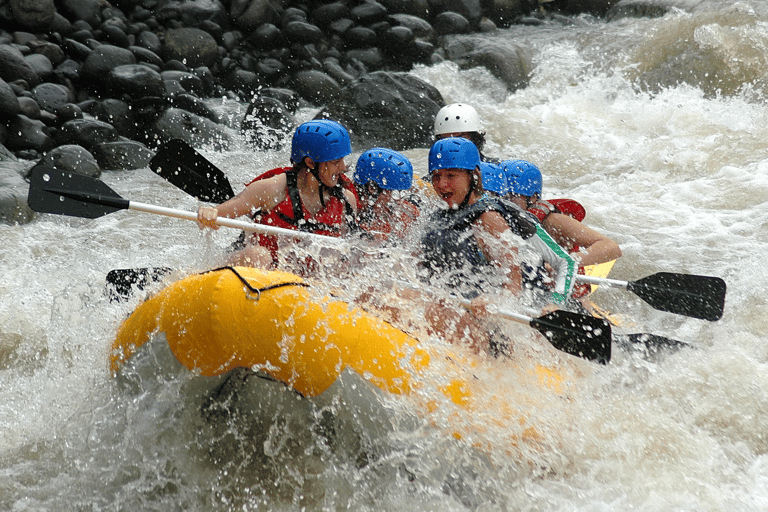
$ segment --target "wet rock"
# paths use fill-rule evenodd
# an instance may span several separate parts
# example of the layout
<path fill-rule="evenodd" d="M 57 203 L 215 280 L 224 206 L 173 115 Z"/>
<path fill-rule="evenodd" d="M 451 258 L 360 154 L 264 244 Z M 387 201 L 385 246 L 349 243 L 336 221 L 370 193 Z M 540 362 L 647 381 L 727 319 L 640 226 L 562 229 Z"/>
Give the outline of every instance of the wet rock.
<path fill-rule="evenodd" d="M 361 64 L 367 70 L 373 70 L 381 68 L 384 64 L 385 58 L 382 52 L 379 48 L 375 47 L 374 48 L 360 49 L 354 49 L 347 52 L 346 57 L 352 61 L 356 61 Z"/>
<path fill-rule="evenodd" d="M 446 53 L 450 59 L 458 63 L 461 69 L 468 69 L 474 67 L 485 67 L 493 75 L 503 81 L 511 92 L 528 85 L 530 71 L 532 67 L 531 58 L 520 48 L 507 45 L 495 44 L 486 40 L 474 37 L 466 37 L 452 40 L 446 47 Z"/>
<path fill-rule="evenodd" d="M 248 38 L 248 41 L 258 50 L 270 50 L 278 47 L 282 42 L 283 37 L 280 29 L 276 26 L 270 23 L 264 23 L 252 32 Z"/>
<path fill-rule="evenodd" d="M 24 224 L 30 222 L 36 215 L 29 207 L 26 200 L 29 188 L 29 184 L 25 181 L 19 173 L 10 168 L 0 167 L 0 221 L 9 224 Z M 0 160 L 4 160 L 15 159 L 6 148 L 0 146 Z"/>
<path fill-rule="evenodd" d="M 387 8 L 382 4 L 375 1 L 368 1 L 354 7 L 350 11 L 350 18 L 357 23 L 361 25 L 368 25 L 385 20 L 388 14 Z"/>
<path fill-rule="evenodd" d="M 176 71 L 164 71 L 160 74 L 163 80 L 177 80 L 183 88 L 188 92 L 200 96 L 205 94 L 206 87 L 202 79 L 192 72 Z"/>
<path fill-rule="evenodd" d="M 69 57 L 78 61 L 83 61 L 89 56 L 92 51 L 90 47 L 80 42 L 70 38 L 65 38 L 62 42 L 62 48 Z"/>
<path fill-rule="evenodd" d="M 450 11 L 446 11 L 439 14 L 435 19 L 433 23 L 436 33 L 441 35 L 456 34 L 463 34 L 469 32 L 470 24 L 468 20 L 463 16 L 461 14 Z"/>
<path fill-rule="evenodd" d="M 204 101 L 192 95 L 183 92 L 175 95 L 171 100 L 170 104 L 175 107 L 206 118 L 218 123 L 220 122 L 219 117 L 215 111 L 206 105 Z"/>
<path fill-rule="evenodd" d="M 360 78 L 339 92 L 336 99 L 324 107 L 316 117 L 324 117 L 334 119 L 345 125 L 349 130 L 354 146 L 362 148 L 376 146 L 388 147 L 400 151 L 408 149 L 430 147 L 433 137 L 432 131 L 435 114 L 445 103 L 438 89 L 407 73 L 375 72 Z"/>
<path fill-rule="evenodd" d="M 218 46 L 215 39 L 205 31 L 194 28 L 179 28 L 168 30 L 165 35 L 165 40 L 161 52 L 161 57 L 165 60 L 177 60 L 192 68 L 200 66 L 213 66 L 219 59 Z"/>
<path fill-rule="evenodd" d="M 119 136 L 130 138 L 135 138 L 137 135 L 136 122 L 136 117 L 134 113 L 134 108 L 125 101 L 114 99 L 106 99 L 93 102 L 87 111 L 98 120 L 113 126 Z"/>
<path fill-rule="evenodd" d="M 26 61 L 38 77 L 42 80 L 49 80 L 53 75 L 53 65 L 47 57 L 41 54 L 31 54 L 24 57 Z"/>
<path fill-rule="evenodd" d="M 81 109 L 76 104 L 69 103 L 57 108 L 53 112 L 62 123 L 72 120 L 77 119 L 83 119 L 83 113 Z"/>
<path fill-rule="evenodd" d="M 32 87 L 40 83 L 40 78 L 35 72 L 19 50 L 12 46 L 8 45 L 0 45 L 0 78 L 9 83 L 19 80 L 23 80 Z"/>
<path fill-rule="evenodd" d="M 116 141 L 118 142 L 102 143 L 93 147 L 92 152 L 101 169 L 106 170 L 129 170 L 147 168 L 154 153 L 141 143 L 133 141 Z"/>
<path fill-rule="evenodd" d="M 124 30 L 117 26 L 108 24 L 104 24 L 101 29 L 103 35 L 104 41 L 112 45 L 124 48 L 128 48 L 130 45 L 130 40 Z"/>
<path fill-rule="evenodd" d="M 367 27 L 359 26 L 355 27 L 352 27 L 343 34 L 343 38 L 346 48 L 366 48 L 375 46 L 377 42 L 378 37 L 375 31 Z"/>
<path fill-rule="evenodd" d="M 528 14 L 531 9 L 527 0 L 495 0 L 486 13 L 489 18 L 496 23 L 502 26 L 507 26 L 518 20 L 518 18 Z"/>
<path fill-rule="evenodd" d="M 212 33 L 221 33 L 221 29 L 213 26 L 221 27 L 229 24 L 230 20 L 227 11 L 222 2 L 215 0 L 188 0 L 178 4 L 178 11 L 180 15 L 180 22 L 185 26 L 198 27 Z"/>
<path fill-rule="evenodd" d="M 391 13 L 398 13 L 418 17 L 427 20 L 430 16 L 430 2 L 427 0 L 381 0 L 381 2 L 387 9 Z"/>
<path fill-rule="evenodd" d="M 72 94 L 65 86 L 53 83 L 44 83 L 35 87 L 32 91 L 32 96 L 41 109 L 53 113 L 59 108 L 75 100 Z"/>
<path fill-rule="evenodd" d="M 90 53 L 83 63 L 82 72 L 82 78 L 85 86 L 92 90 L 99 90 L 104 88 L 105 84 L 105 80 L 113 69 L 119 66 L 136 64 L 136 59 L 134 55 L 130 50 L 111 45 L 101 45 Z"/>
<path fill-rule="evenodd" d="M 100 143 L 117 141 L 118 137 L 117 131 L 111 124 L 94 119 L 76 119 L 65 123 L 60 127 L 55 136 L 56 145 L 75 144 L 83 147 L 89 149 Z"/>
<path fill-rule="evenodd" d="M 145 63 L 154 65 L 158 68 L 162 67 L 164 63 L 162 59 L 155 53 L 148 49 L 138 46 L 129 46 L 128 48 L 134 55 L 136 59 L 137 63 Z"/>
<path fill-rule="evenodd" d="M 144 48 L 154 53 L 155 54 L 159 54 L 162 50 L 162 43 L 159 37 L 155 33 L 148 31 L 142 31 L 136 38 L 136 45 Z"/>
<path fill-rule="evenodd" d="M 101 171 L 99 166 L 93 155 L 86 149 L 78 145 L 70 144 L 66 144 L 57 147 L 45 154 L 40 163 L 65 171 L 70 171 L 96 178 L 100 177 Z"/>
<path fill-rule="evenodd" d="M 92 27 L 98 27 L 103 20 L 101 14 L 102 0 L 60 0 L 65 12 L 69 14 L 69 19 L 81 20 L 87 23 Z"/>
<path fill-rule="evenodd" d="M 66 59 L 66 55 L 60 46 L 56 44 L 44 41 L 32 40 L 27 43 L 27 45 L 33 53 L 44 55 L 55 67 L 60 64 Z"/>
<path fill-rule="evenodd" d="M 20 111 L 20 113 L 31 119 L 35 119 L 39 120 L 41 117 L 41 110 L 39 105 L 33 98 L 22 96 L 17 99 Z M 0 107 L 0 111 L 2 110 Z"/>
<path fill-rule="evenodd" d="M 261 96 L 251 102 L 241 124 L 241 132 L 251 144 L 261 149 L 279 149 L 286 139 L 291 126 L 291 117 L 287 108 L 278 99 Z"/>
<path fill-rule="evenodd" d="M 690 12 L 698 5 L 702 3 L 701 0 L 622 0 L 609 7 L 605 15 L 606 21 L 615 21 L 626 17 L 636 18 L 647 17 L 651 18 L 662 17 L 673 9 L 678 9 Z M 595 5 L 589 4 L 589 9 L 601 10 L 604 5 Z"/>
<path fill-rule="evenodd" d="M 265 23 L 274 24 L 278 22 L 280 18 L 280 13 L 270 0 L 251 0 L 241 14 L 232 13 L 232 17 L 235 18 L 235 24 L 237 28 L 246 32 L 253 30 Z"/>
<path fill-rule="evenodd" d="M 33 150 L 38 153 L 41 153 L 51 149 L 55 146 L 54 140 L 49 136 L 44 123 L 39 120 L 34 120 L 20 114 L 11 120 L 8 125 L 8 133 L 6 137 L 6 147 L 12 151 Z"/>
<path fill-rule="evenodd" d="M 0 80 L 0 119 L 11 119 L 21 113 L 23 113 L 18 99 L 12 88 L 8 83 L 1 79 Z M 39 114 L 39 108 L 38 110 L 38 116 Z"/>
<path fill-rule="evenodd" d="M 435 35 L 435 30 L 431 24 L 425 20 L 415 16 L 406 14 L 394 14 L 389 16 L 389 20 L 396 26 L 400 26 L 408 28 L 413 33 L 414 37 L 422 38 L 428 40 L 432 40 Z"/>
<path fill-rule="evenodd" d="M 114 67 L 109 73 L 106 79 L 106 87 L 115 95 L 126 94 L 132 98 L 137 98 L 147 96 L 162 96 L 165 92 L 165 88 L 163 79 L 160 73 L 147 66 L 139 64 L 131 64 Z"/>
<path fill-rule="evenodd" d="M 308 44 L 318 43 L 323 39 L 324 35 L 323 31 L 319 27 L 303 21 L 293 21 L 286 24 L 283 34 L 289 43 Z"/>
<path fill-rule="evenodd" d="M 39 31 L 44 31 L 48 29 L 53 22 L 56 10 L 53 0 L 11 0 L 9 2 L 12 15 L 16 23 L 28 29 Z"/>
<path fill-rule="evenodd" d="M 303 98 L 317 105 L 322 105 L 330 101 L 335 98 L 340 89 L 338 82 L 322 71 L 314 70 L 305 70 L 297 73 L 292 76 L 290 80 L 290 87 L 298 93 Z"/>
<path fill-rule="evenodd" d="M 483 16 L 480 0 L 442 0 L 444 10 L 457 13 L 467 19 L 472 26 L 476 25 Z"/>
<path fill-rule="evenodd" d="M 229 147 L 231 139 L 224 126 L 217 124 L 210 120 L 176 108 L 169 108 L 159 116 L 153 127 L 153 133 L 157 140 L 166 141 L 175 138 L 181 139 L 193 146 L 210 145 L 219 150 L 223 150 Z"/>
<path fill-rule="evenodd" d="M 311 20 L 320 27 L 326 27 L 336 21 L 349 16 L 349 7 L 343 2 L 338 1 L 316 7 L 311 13 Z"/>

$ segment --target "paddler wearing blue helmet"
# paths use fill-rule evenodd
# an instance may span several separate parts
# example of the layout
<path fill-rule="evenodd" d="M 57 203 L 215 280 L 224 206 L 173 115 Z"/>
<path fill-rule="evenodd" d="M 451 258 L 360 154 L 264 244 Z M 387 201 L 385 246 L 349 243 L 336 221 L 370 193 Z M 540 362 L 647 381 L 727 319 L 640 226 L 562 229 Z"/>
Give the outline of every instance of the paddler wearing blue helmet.
<path fill-rule="evenodd" d="M 291 166 L 273 169 L 262 174 L 246 185 L 245 189 L 234 197 L 215 207 L 199 207 L 198 220 L 202 227 L 219 228 L 215 223 L 217 217 L 237 218 L 246 215 L 251 216 L 255 222 L 289 229 L 300 230 L 330 236 L 341 236 L 355 227 L 349 223 L 357 215 L 357 201 L 351 181 L 343 174 L 347 168 L 344 158 L 352 152 L 349 134 L 344 126 L 332 120 L 321 119 L 306 122 L 296 128 L 292 138 L 291 155 Z M 277 264 L 279 246 L 276 237 L 268 235 L 255 235 L 245 238 L 243 245 L 229 256 L 228 263 L 235 265 L 247 265 L 272 268 Z"/>
<path fill-rule="evenodd" d="M 536 230 L 534 221 L 521 216 L 511 222 L 504 216 L 505 210 L 496 198 L 486 193 L 483 187 L 480 154 L 474 143 L 462 137 L 451 137 L 436 141 L 430 150 L 428 158 L 429 178 L 436 194 L 445 203 L 445 207 L 429 216 L 428 227 L 421 244 L 422 252 L 421 274 L 426 282 L 432 285 L 447 286 L 451 291 L 472 299 L 472 314 L 436 304 L 429 307 L 426 316 L 432 328 L 443 333 L 450 341 L 467 343 L 477 349 L 491 346 L 488 330 L 481 325 L 488 316 L 483 295 L 505 290 L 516 296 L 522 291 L 522 277 L 518 259 L 518 247 L 524 239 L 531 237 Z"/>
<path fill-rule="evenodd" d="M 508 197 L 511 201 L 531 214 L 539 221 L 542 228 L 577 261 L 583 272 L 583 267 L 615 260 L 622 255 L 619 245 L 612 239 L 587 226 L 581 222 L 585 215 L 585 210 L 578 202 L 568 199 L 557 199 L 549 201 L 542 200 L 543 180 L 541 171 L 533 163 L 523 160 L 502 161 L 501 167 L 506 171 L 510 186 Z M 573 295 L 578 298 L 590 292 L 588 285 L 575 288 Z"/>
<path fill-rule="evenodd" d="M 413 167 L 407 156 L 388 148 L 371 148 L 359 156 L 353 176 L 353 180 L 360 200 L 358 207 L 358 223 L 361 230 L 380 242 L 403 240 L 409 233 L 412 226 L 419 216 L 419 205 L 415 195 L 409 193 L 413 183 Z"/>

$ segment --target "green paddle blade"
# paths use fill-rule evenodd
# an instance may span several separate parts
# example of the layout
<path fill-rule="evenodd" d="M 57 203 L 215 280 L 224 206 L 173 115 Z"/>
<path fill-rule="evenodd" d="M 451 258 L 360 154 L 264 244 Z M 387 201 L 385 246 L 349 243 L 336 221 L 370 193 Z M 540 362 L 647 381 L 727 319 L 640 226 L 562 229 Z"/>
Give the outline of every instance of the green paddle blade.
<path fill-rule="evenodd" d="M 64 171 L 41 164 L 32 169 L 30 176 L 30 187 L 28 197 L 28 203 L 31 209 L 37 212 L 59 214 L 87 218 L 96 218 L 128 208 L 128 201 L 122 198 L 108 186 L 102 182 L 93 178 L 72 172 Z"/>
<path fill-rule="evenodd" d="M 544 335 L 556 349 L 572 355 L 603 364 L 607 364 L 611 357 L 611 326 L 606 320 L 576 313 L 567 311 L 558 310 L 530 321 L 530 325 Z"/>
<path fill-rule="evenodd" d="M 178 139 L 173 139 L 161 146 L 156 154 L 150 161 L 150 168 L 157 174 L 184 191 L 202 201 L 216 203 L 221 203 L 234 196 L 234 192 L 228 179 L 224 173 L 185 142 Z"/>
<path fill-rule="evenodd" d="M 722 317 L 724 308 L 726 289 L 726 283 L 722 278 L 674 273 L 661 272 L 627 284 L 627 289 L 658 310 L 710 321 L 717 321 Z"/>

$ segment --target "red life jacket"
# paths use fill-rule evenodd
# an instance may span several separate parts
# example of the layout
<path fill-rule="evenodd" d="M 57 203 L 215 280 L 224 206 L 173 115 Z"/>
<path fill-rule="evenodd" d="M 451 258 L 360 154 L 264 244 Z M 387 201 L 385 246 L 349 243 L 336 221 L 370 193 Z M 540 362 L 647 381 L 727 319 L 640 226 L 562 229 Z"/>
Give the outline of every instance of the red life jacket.
<path fill-rule="evenodd" d="M 339 237 L 342 233 L 342 229 L 353 215 L 353 211 L 343 194 L 343 188 L 355 193 L 352 182 L 345 175 L 340 175 L 340 186 L 329 188 L 331 197 L 327 200 L 319 212 L 313 215 L 305 208 L 301 200 L 297 184 L 297 173 L 290 167 L 271 169 L 260 175 L 246 185 L 286 173 L 287 182 L 285 199 L 268 212 L 258 212 L 253 216 L 253 220 L 258 223 L 293 230 L 310 232 L 321 235 Z M 278 245 L 276 236 L 254 232 L 258 244 L 270 250 L 274 264 L 278 263 Z"/>
<path fill-rule="evenodd" d="M 362 216 L 358 226 L 364 231 L 372 234 L 374 238 L 382 238 L 382 242 L 392 239 L 403 239 L 407 234 L 410 227 L 418 218 L 420 211 L 417 205 L 412 202 L 405 199 L 393 200 L 386 212 L 373 218 L 366 218 Z"/>
<path fill-rule="evenodd" d="M 548 201 L 540 200 L 529 207 L 527 211 L 535 216 L 542 223 L 550 213 L 560 213 L 568 216 L 580 222 L 586 217 L 586 211 L 580 203 L 571 199 L 552 199 Z M 591 291 L 591 286 L 587 283 L 577 283 L 574 287 L 571 296 L 577 298 L 588 295 Z M 578 244 L 574 244 L 570 247 L 565 249 L 572 253 L 578 252 L 580 248 Z M 584 267 L 579 267 L 578 273 L 584 276 L 585 272 Z"/>

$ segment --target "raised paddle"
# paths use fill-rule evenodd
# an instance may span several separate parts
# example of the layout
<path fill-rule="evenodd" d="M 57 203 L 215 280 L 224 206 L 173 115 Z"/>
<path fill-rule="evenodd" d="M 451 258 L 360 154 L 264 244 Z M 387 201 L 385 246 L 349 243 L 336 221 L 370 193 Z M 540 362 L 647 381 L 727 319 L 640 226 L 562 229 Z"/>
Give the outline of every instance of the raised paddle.
<path fill-rule="evenodd" d="M 553 347 L 568 354 L 606 365 L 611 359 L 611 328 L 610 323 L 603 319 L 568 311 L 560 310 L 552 312 L 536 318 L 505 310 L 494 310 L 493 313 L 518 322 L 527 324 L 537 330 L 546 337 Z M 462 305 L 467 307 L 472 303 L 462 299 Z"/>
<path fill-rule="evenodd" d="M 222 171 L 185 142 L 179 139 L 172 139 L 160 147 L 155 155 L 149 162 L 149 167 L 157 174 L 184 191 L 202 201 L 216 203 L 221 203 L 234 196 L 234 192 L 228 179 Z"/>
<path fill-rule="evenodd" d="M 60 170 L 42 164 L 34 167 L 30 174 L 30 184 L 28 203 L 31 209 L 37 212 L 59 214 L 87 218 L 96 218 L 122 210 L 128 209 L 183 219 L 197 221 L 197 213 L 147 204 L 128 200 L 123 198 L 100 180 L 79 174 Z M 323 239 L 337 243 L 341 239 L 321 235 L 260 224 L 219 217 L 215 224 L 251 232 L 259 232 L 305 239 Z"/>
<path fill-rule="evenodd" d="M 723 314 L 726 291 L 726 283 L 722 278 L 666 272 L 661 272 L 635 281 L 623 281 L 612 279 L 581 275 L 577 275 L 576 279 L 580 281 L 612 287 L 625 289 L 633 293 L 658 310 L 704 320 L 713 321 L 719 320 Z"/>

